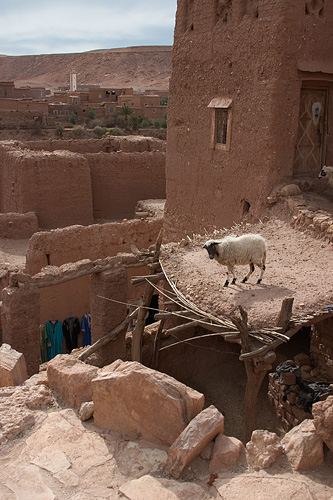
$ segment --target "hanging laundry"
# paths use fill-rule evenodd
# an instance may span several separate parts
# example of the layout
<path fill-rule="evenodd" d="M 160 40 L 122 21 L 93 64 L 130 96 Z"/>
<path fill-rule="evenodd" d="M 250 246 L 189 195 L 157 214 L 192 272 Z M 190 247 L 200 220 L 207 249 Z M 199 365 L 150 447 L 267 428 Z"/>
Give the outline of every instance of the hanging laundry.
<path fill-rule="evenodd" d="M 86 345 L 91 345 L 91 316 L 89 313 L 85 313 L 82 318 L 82 322 L 81 329 L 83 332 L 83 347 L 88 346 Z"/>
<path fill-rule="evenodd" d="M 81 331 L 80 322 L 78 318 L 73 316 L 70 316 L 63 321 L 62 329 L 65 337 L 67 353 L 71 353 L 72 349 L 77 348 L 78 346 L 78 335 Z"/>
<path fill-rule="evenodd" d="M 40 327 L 40 342 L 41 358 L 41 362 L 43 363 L 48 361 L 49 360 L 48 355 L 48 348 L 51 347 L 51 344 L 46 326 L 45 324 L 41 324 Z"/>
<path fill-rule="evenodd" d="M 48 356 L 49 361 L 58 354 L 62 354 L 63 352 L 62 346 L 63 338 L 63 333 L 62 328 L 61 321 L 57 320 L 51 320 L 46 323 L 47 334 L 49 339 Z"/>

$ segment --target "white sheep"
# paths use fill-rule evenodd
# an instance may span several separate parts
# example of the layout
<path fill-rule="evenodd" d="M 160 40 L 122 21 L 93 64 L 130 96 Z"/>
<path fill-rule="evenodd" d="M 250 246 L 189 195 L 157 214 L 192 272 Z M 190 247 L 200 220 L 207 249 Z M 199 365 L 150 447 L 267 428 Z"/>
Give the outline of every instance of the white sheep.
<path fill-rule="evenodd" d="M 325 177 L 327 177 L 328 182 L 333 188 L 333 167 L 331 166 L 323 166 L 322 169 L 319 174 L 319 179 Z"/>
<path fill-rule="evenodd" d="M 210 260 L 215 258 L 220 264 L 227 266 L 227 279 L 224 285 L 226 288 L 229 284 L 229 273 L 232 273 L 233 277 L 232 284 L 235 284 L 236 278 L 234 271 L 235 265 L 244 265 L 249 264 L 250 268 L 249 272 L 242 281 L 242 284 L 246 282 L 254 271 L 255 265 L 261 268 L 261 273 L 257 283 L 260 284 L 265 270 L 266 255 L 267 249 L 265 239 L 261 236 L 257 234 L 246 234 L 238 237 L 228 236 L 220 240 L 209 240 L 205 243 L 204 247 L 208 252 Z"/>

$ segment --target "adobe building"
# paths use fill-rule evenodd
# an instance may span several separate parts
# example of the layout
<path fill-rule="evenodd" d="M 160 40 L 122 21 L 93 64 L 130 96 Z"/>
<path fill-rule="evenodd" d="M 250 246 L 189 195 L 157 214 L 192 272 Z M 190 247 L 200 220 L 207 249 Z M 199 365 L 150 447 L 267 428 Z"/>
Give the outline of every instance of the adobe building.
<path fill-rule="evenodd" d="M 282 0 L 250 0 L 206 1 L 178 0 L 173 55 L 173 66 L 168 107 L 167 180 L 166 228 L 171 240 L 185 235 L 229 226 L 240 221 L 245 214 L 249 219 L 258 217 L 266 206 L 268 197 L 275 185 L 304 177 L 317 178 L 322 165 L 333 162 L 333 143 L 326 139 L 332 127 L 333 109 L 331 94 L 333 87 L 333 40 L 332 36 L 333 4 L 322 0 L 304 0 L 293 2 Z"/>

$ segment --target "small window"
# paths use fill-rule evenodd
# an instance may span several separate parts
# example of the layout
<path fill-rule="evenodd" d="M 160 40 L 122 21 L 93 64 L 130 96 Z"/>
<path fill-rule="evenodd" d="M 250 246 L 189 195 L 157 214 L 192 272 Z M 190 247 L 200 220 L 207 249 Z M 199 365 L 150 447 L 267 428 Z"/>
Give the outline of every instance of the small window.
<path fill-rule="evenodd" d="M 113 113 L 114 109 L 113 107 L 110 107 L 109 110 L 110 113 Z"/>
<path fill-rule="evenodd" d="M 231 136 L 231 108 L 232 100 L 227 98 L 213 98 L 208 107 L 212 108 L 212 132 L 211 145 L 213 149 L 218 149 L 228 151 L 230 150 Z"/>

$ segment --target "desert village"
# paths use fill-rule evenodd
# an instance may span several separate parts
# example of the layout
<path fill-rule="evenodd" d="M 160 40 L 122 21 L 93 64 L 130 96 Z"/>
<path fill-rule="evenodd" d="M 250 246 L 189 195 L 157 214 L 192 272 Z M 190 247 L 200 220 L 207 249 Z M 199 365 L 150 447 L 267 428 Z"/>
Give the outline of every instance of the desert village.
<path fill-rule="evenodd" d="M 303 499 L 329 500 L 333 498 L 333 172 L 333 145 L 330 134 L 333 127 L 333 5 L 325 0 L 255 0 L 203 1 L 178 0 L 169 88 L 137 94 L 131 88 L 80 88 L 75 70 L 69 76 L 69 90 L 23 89 L 10 82 L 0 82 L 0 281 L 1 285 L 0 408 L 0 498 L 5 500 L 118 499 L 140 500 Z M 75 109 L 80 121 L 92 110 L 99 119 L 126 105 L 148 120 L 162 119 L 167 109 L 167 139 L 134 131 L 118 136 L 109 131 L 100 137 L 34 136 L 24 140 L 4 136 L 17 123 L 55 127 Z M 240 282 L 245 268 L 236 265 L 236 281 L 224 287 L 226 268 L 210 258 L 203 246 L 207 240 L 253 233 L 263 235 L 267 244 L 266 271 L 260 284 L 257 267 L 246 283 Z"/>

